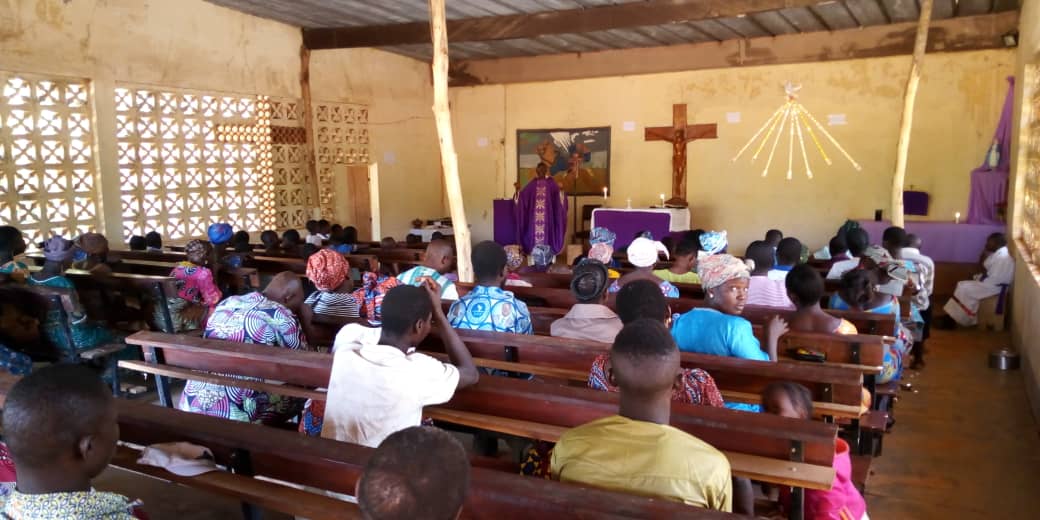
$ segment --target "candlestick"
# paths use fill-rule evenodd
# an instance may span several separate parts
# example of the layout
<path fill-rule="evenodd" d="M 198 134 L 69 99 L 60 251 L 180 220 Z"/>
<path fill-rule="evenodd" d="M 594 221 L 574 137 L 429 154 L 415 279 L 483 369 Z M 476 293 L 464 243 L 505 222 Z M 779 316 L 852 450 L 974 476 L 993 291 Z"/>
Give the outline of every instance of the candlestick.
<path fill-rule="evenodd" d="M 961 217 L 961 213 L 959 212 L 955 212 L 955 223 L 958 225 Z"/>
<path fill-rule="evenodd" d="M 608 189 L 609 188 L 605 187 L 603 189 L 603 198 L 605 201 L 608 197 Z"/>
<path fill-rule="evenodd" d="M 631 198 L 627 198 L 629 199 L 626 199 L 626 208 L 628 209 L 632 209 L 631 202 Z"/>
<path fill-rule="evenodd" d="M 663 193 L 659 195 L 662 208 L 665 204 L 665 196 Z"/>

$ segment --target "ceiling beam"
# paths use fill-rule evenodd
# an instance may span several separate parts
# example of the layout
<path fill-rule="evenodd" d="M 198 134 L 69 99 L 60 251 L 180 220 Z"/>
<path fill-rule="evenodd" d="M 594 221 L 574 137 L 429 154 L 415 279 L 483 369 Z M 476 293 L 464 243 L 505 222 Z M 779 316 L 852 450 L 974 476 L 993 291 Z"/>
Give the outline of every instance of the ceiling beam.
<path fill-rule="evenodd" d="M 465 42 L 531 38 L 547 35 L 581 33 L 646 26 L 660 25 L 738 16 L 758 12 L 795 7 L 805 7 L 828 2 L 824 0 L 647 0 L 614 5 L 564 10 L 452 20 L 447 21 L 449 42 Z M 407 44 L 428 43 L 430 31 L 428 21 L 376 26 L 304 29 L 304 44 L 311 50 L 325 49 L 392 46 Z"/>
<path fill-rule="evenodd" d="M 725 68 L 856 59 L 912 54 L 917 24 L 912 22 L 825 32 L 817 32 L 715 42 L 526 57 L 506 58 L 455 62 L 453 69 L 468 80 L 459 85 L 536 82 Z M 999 48 L 1004 47 L 1002 35 L 1018 28 L 1018 12 L 1010 11 L 1001 13 L 933 21 L 928 40 L 928 52 L 949 52 Z"/>

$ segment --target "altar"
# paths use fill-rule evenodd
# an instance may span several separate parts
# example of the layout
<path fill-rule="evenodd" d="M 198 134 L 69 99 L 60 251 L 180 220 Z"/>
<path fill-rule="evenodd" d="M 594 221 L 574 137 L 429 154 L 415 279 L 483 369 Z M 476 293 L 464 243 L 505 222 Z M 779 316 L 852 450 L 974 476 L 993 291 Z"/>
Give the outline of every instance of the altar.
<path fill-rule="evenodd" d="M 993 233 L 1006 233 L 1005 225 L 974 224 L 933 221 L 906 221 L 904 227 L 907 233 L 914 234 L 922 239 L 922 253 L 937 262 L 977 263 L 988 236 Z M 889 221 L 860 220 L 858 225 L 870 234 L 871 244 L 880 244 L 884 230 L 892 225 Z"/>
<path fill-rule="evenodd" d="M 658 208 L 634 208 L 630 209 L 612 208 L 600 208 L 593 210 L 591 222 L 592 227 L 603 227 L 615 233 L 616 237 L 615 249 L 623 249 L 632 241 L 636 233 L 646 230 L 650 231 L 655 239 L 659 240 L 676 232 L 682 232 L 690 229 L 691 216 L 688 208 Z"/>

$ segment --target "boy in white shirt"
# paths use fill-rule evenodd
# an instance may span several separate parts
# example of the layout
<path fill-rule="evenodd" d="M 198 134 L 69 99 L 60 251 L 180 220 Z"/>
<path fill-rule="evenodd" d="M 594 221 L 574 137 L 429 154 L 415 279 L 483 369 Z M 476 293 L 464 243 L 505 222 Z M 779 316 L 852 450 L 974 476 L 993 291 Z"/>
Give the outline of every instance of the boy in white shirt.
<path fill-rule="evenodd" d="M 321 436 L 375 448 L 390 434 L 408 427 L 420 425 L 423 406 L 445 403 L 451 399 L 457 389 L 475 384 L 480 376 L 465 345 L 447 322 L 442 310 L 438 286 L 429 279 L 421 287 L 398 286 L 388 292 L 382 303 L 382 326 L 378 344 L 363 341 L 349 345 L 349 335 L 337 339 Z M 415 347 L 426 338 L 435 322 L 452 363 L 443 363 L 429 356 L 415 352 Z"/>

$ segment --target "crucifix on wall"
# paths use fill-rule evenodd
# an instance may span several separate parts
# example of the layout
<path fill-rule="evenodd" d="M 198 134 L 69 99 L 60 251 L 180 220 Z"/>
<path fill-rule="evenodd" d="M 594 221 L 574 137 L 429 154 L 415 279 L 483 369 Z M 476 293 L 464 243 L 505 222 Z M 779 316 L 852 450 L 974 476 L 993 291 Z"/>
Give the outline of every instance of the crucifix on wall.
<path fill-rule="evenodd" d="M 649 127 L 645 129 L 645 141 L 665 141 L 673 144 L 672 168 L 672 189 L 671 198 L 666 202 L 668 205 L 685 207 L 688 205 L 686 199 L 687 162 L 686 149 L 689 142 L 700 139 L 717 139 L 717 125 L 713 123 L 707 124 L 687 124 L 687 104 L 673 104 L 673 125 L 666 127 Z"/>

